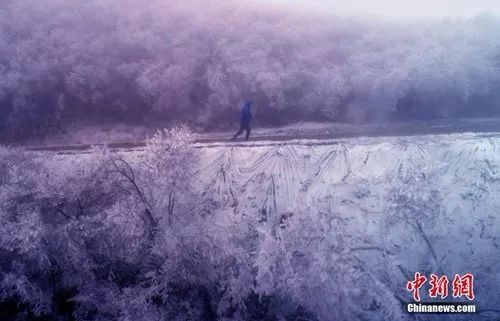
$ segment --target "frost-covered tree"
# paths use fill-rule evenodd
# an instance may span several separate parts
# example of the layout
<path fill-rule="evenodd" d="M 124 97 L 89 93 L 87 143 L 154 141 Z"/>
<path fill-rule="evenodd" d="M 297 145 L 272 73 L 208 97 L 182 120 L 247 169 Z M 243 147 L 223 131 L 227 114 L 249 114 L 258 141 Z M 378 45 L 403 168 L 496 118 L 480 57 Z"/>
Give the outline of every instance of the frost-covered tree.
<path fill-rule="evenodd" d="M 348 17 L 295 11 L 284 7 L 233 1 L 213 1 L 208 5 L 201 1 L 151 1 L 146 5 L 135 0 L 113 1 L 47 0 L 42 3 L 34 0 L 2 1 L 0 8 L 0 131 L 17 139 L 23 135 L 37 135 L 64 130 L 66 124 L 79 121 L 100 122 L 159 122 L 163 125 L 186 121 L 207 128 L 227 126 L 233 120 L 238 101 L 250 97 L 257 103 L 260 122 L 274 124 L 301 119 L 317 119 L 357 121 L 473 116 L 489 116 L 497 113 L 499 53 L 498 18 L 484 14 L 472 18 L 425 21 L 387 21 L 370 18 Z"/>
<path fill-rule="evenodd" d="M 0 162 L 1 181 L 0 186 L 0 217 L 3 223 L 0 229 L 0 311 L 17 320 L 27 320 L 32 317 L 56 320 L 194 320 L 234 319 L 239 320 L 259 320 L 262 314 L 291 316 L 298 320 L 308 313 L 296 307 L 281 313 L 269 305 L 269 299 L 255 287 L 257 272 L 252 252 L 256 251 L 254 218 L 236 216 L 232 210 L 213 206 L 214 199 L 203 195 L 194 185 L 193 171 L 199 161 L 198 152 L 192 145 L 193 136 L 184 127 L 159 132 L 149 139 L 144 150 L 134 155 L 126 155 L 95 147 L 87 157 L 63 167 L 55 155 L 38 158 L 17 149 L 2 148 Z"/>
<path fill-rule="evenodd" d="M 157 319 L 163 314 L 155 302 L 162 299 L 155 287 L 163 277 L 154 263 L 167 256 L 155 256 L 151 249 L 162 244 L 157 233 L 172 234 L 169 218 L 176 213 L 179 217 L 191 215 L 182 205 L 181 196 L 188 196 L 190 178 L 184 176 L 182 182 L 178 175 L 190 174 L 185 170 L 194 164 L 187 162 L 190 154 L 188 139 L 189 134 L 183 129 L 155 135 L 148 143 L 146 155 L 141 161 L 142 171 L 135 173 L 130 165 L 118 165 L 117 160 L 104 151 L 94 150 L 92 159 L 66 168 L 51 168 L 51 162 L 32 162 L 28 156 L 16 150 L 2 149 L 0 197 L 3 201 L 0 211 L 3 223 L 0 239 L 1 262 L 2 266 L 1 273 L 0 301 L 2 306 L 17 306 L 19 319 L 31 314 L 64 320 L 72 316 L 78 319 L 108 320 L 113 319 L 134 320 L 138 318 Z M 171 204 L 158 200 L 158 195 L 164 195 Z M 175 282 L 174 278 L 169 278 L 165 285 Z M 172 244 L 177 244 L 173 235 Z M 177 202 L 174 211 L 174 198 Z M 149 180 L 149 185 L 142 184 Z"/>

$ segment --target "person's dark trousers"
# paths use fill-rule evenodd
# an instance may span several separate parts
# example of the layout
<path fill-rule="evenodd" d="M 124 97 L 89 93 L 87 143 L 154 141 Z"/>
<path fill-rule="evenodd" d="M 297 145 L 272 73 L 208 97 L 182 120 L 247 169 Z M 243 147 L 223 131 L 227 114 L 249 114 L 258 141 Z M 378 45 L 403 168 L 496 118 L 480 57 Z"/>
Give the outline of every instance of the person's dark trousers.
<path fill-rule="evenodd" d="M 242 120 L 240 124 L 240 128 L 238 132 L 233 136 L 232 140 L 235 140 L 239 135 L 243 133 L 243 131 L 246 131 L 245 139 L 248 140 L 251 131 L 250 124 L 250 120 Z"/>

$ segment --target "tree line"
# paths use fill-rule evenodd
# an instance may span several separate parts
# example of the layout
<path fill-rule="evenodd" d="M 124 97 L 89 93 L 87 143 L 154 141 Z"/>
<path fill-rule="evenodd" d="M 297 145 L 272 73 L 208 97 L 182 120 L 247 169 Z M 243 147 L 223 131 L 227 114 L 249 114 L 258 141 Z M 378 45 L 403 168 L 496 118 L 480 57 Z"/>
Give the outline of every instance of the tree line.
<path fill-rule="evenodd" d="M 0 131 L 4 136 L 25 137 L 60 132 L 69 124 L 82 122 L 112 124 L 118 122 L 171 125 L 180 122 L 206 129 L 219 129 L 229 125 L 235 117 L 234 111 L 241 100 L 251 98 L 256 102 L 259 123 L 266 125 L 277 125 L 300 120 L 317 120 L 357 122 L 491 116 L 498 113 L 499 86 L 500 19 L 486 14 L 467 19 L 417 20 L 388 20 L 372 17 L 341 16 L 308 12 L 283 7 L 247 2 L 153 0 L 145 4 L 136 0 L 111 1 L 5 0 L 0 5 Z"/>

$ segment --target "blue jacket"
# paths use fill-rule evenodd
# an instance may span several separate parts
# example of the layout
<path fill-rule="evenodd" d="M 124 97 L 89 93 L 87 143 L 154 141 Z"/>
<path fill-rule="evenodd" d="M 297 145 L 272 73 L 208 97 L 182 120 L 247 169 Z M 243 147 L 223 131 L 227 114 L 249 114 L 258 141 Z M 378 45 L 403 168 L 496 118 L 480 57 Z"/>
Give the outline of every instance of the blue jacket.
<path fill-rule="evenodd" d="M 243 106 L 241 112 L 241 121 L 249 121 L 252 117 L 252 112 L 251 110 L 252 106 L 252 102 L 247 101 Z"/>

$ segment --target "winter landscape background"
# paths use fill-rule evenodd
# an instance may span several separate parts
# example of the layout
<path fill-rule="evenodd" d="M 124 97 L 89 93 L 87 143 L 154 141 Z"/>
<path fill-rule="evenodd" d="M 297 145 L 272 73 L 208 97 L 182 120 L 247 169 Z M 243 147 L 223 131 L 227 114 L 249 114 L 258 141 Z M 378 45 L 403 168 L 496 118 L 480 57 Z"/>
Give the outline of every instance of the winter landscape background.
<path fill-rule="evenodd" d="M 178 122 L 188 123 L 195 128 L 211 130 L 232 128 L 237 106 L 242 99 L 252 99 L 255 103 L 258 124 L 270 126 L 281 125 L 295 121 L 323 121 L 362 122 L 448 118 L 498 115 L 499 90 L 500 21 L 497 15 L 485 12 L 469 17 L 441 18 L 382 18 L 375 16 L 321 12 L 276 2 L 245 1 L 153 0 L 145 3 L 134 0 L 43 0 L 3 0 L 0 4 L 0 128 L 3 140 L 17 141 L 24 138 L 71 131 L 72 124 L 101 125 L 108 129 L 118 122 L 162 128 Z"/>
<path fill-rule="evenodd" d="M 500 72 L 500 17 L 491 11 L 455 17 L 420 17 L 382 16 L 319 10 L 286 2 L 135 0 L 2 0 L 0 4 L 0 285 L 0 320 L 94 320 L 257 321 L 500 320 L 500 152 Z M 407 314 L 404 304 L 413 300 L 405 285 L 415 273 L 446 275 L 474 273 L 477 314 Z M 244 99 L 255 103 L 252 138 L 247 142 L 227 140 L 237 128 L 238 109 Z M 424 288 L 422 301 L 431 301 Z"/>

